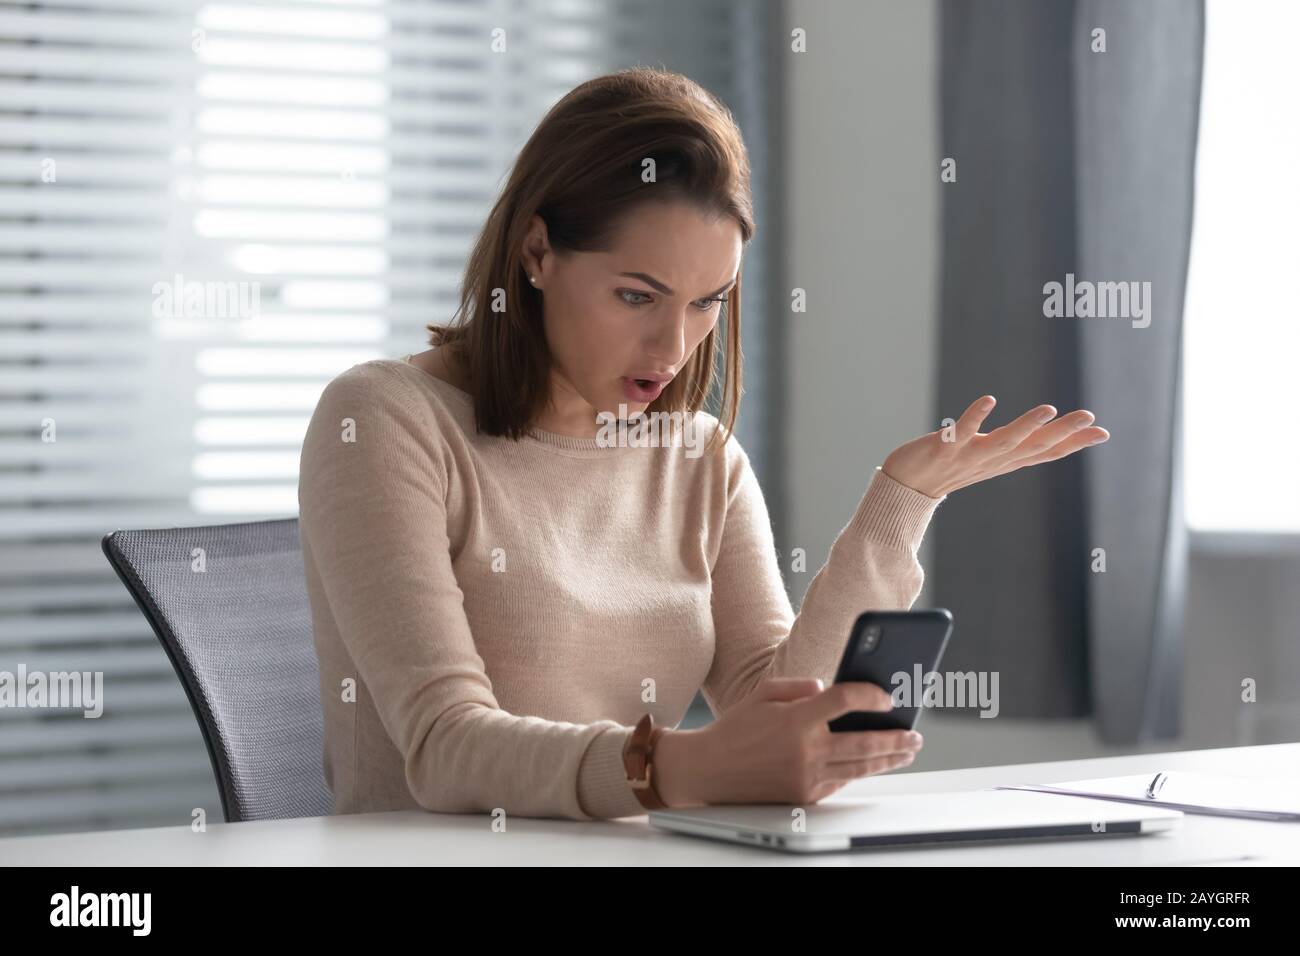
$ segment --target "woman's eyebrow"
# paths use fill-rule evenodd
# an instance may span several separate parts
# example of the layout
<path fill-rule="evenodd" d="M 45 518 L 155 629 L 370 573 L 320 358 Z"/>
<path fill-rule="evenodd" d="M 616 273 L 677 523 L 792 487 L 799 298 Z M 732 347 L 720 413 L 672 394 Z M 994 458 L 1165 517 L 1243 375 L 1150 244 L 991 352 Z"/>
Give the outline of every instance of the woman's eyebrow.
<path fill-rule="evenodd" d="M 666 285 L 648 274 L 637 272 L 624 272 L 618 274 L 621 276 L 637 278 L 647 283 L 663 294 L 674 295 L 674 291 Z M 716 296 L 730 289 L 735 284 L 736 278 L 727 284 L 704 297 L 704 298 Z"/>

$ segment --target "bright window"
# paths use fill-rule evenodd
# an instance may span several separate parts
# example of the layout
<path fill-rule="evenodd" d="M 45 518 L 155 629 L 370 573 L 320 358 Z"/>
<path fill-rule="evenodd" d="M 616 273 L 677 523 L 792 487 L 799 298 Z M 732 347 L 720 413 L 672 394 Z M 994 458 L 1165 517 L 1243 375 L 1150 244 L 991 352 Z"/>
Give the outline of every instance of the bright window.
<path fill-rule="evenodd" d="M 1300 443 L 1294 400 L 1300 354 L 1300 300 L 1292 287 L 1300 259 L 1300 179 L 1293 168 L 1300 154 L 1300 108 L 1296 103 L 1300 66 L 1294 47 L 1300 32 L 1300 4 L 1290 0 L 1215 1 L 1208 4 L 1203 88 L 1196 176 L 1195 212 L 1185 324 L 1185 451 L 1187 520 L 1193 531 L 1300 532 Z"/>

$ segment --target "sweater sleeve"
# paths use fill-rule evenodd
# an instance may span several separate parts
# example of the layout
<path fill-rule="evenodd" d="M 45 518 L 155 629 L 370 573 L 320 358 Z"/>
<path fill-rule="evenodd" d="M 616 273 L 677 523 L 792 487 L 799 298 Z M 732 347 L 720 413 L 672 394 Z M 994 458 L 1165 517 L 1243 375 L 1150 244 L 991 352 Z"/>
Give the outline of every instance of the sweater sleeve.
<path fill-rule="evenodd" d="M 448 453 L 439 438 L 436 417 L 397 373 L 380 365 L 346 371 L 326 386 L 310 423 L 303 446 L 299 484 L 300 534 L 317 570 L 331 616 L 389 737 L 403 756 L 407 784 L 415 800 L 426 810 L 444 812 L 490 812 L 500 807 L 513 816 L 588 819 L 644 813 L 621 775 L 620 747 L 632 730 L 610 719 L 582 725 L 508 713 L 500 708 L 475 644 L 452 563 L 447 521 Z M 350 420 L 354 441 L 345 439 Z"/>
<path fill-rule="evenodd" d="M 809 584 L 797 617 L 789 601 L 778 562 L 768 509 L 747 455 L 738 445 L 728 467 L 727 505 L 720 548 L 712 573 L 712 607 L 716 639 L 715 656 L 702 693 L 717 716 L 745 697 L 764 679 L 775 677 L 816 677 L 831 686 L 853 622 L 865 610 L 909 609 L 921 591 L 925 575 L 916 554 L 934 511 L 945 498 L 931 498 L 896 481 L 878 468 L 848 524 L 839 533 L 824 564 Z"/>

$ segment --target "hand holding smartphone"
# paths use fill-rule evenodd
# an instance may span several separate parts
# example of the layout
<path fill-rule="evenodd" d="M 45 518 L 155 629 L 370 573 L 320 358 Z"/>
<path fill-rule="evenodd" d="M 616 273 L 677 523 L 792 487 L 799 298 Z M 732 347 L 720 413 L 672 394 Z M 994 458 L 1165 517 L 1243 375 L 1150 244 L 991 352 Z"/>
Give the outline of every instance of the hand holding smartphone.
<path fill-rule="evenodd" d="M 948 610 L 940 608 L 908 611 L 867 611 L 860 615 L 853 626 L 834 683 L 863 682 L 876 684 L 892 695 L 901 680 L 912 681 L 919 667 L 921 674 L 936 671 L 953 628 L 953 617 Z M 886 712 L 849 712 L 828 722 L 831 732 L 878 730 L 914 729 L 920 715 L 922 687 L 913 687 L 911 699 Z"/>

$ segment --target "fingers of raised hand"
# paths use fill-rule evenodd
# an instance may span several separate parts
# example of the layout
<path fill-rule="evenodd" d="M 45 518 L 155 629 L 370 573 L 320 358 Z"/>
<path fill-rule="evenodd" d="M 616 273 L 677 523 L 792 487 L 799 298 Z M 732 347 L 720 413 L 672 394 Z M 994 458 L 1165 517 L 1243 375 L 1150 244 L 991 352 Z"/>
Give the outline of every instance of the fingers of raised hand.
<path fill-rule="evenodd" d="M 1099 443 L 1108 439 L 1110 434 L 1104 428 L 1094 426 L 1083 428 L 1075 432 L 1053 446 L 1038 454 L 1025 459 L 1016 460 L 1005 465 L 1001 473 L 1012 471 L 1065 457 L 1093 444 Z"/>
<path fill-rule="evenodd" d="M 1008 424 L 992 430 L 985 435 L 977 436 L 976 446 L 991 458 L 1011 454 L 1027 439 L 1056 416 L 1056 409 L 1050 405 L 1041 405 L 1028 411 Z"/>
<path fill-rule="evenodd" d="M 984 466 L 999 468 L 1012 464 L 1020 465 L 1048 454 L 1093 423 L 1095 417 L 1088 410 L 1078 410 L 1053 421 L 1055 410 L 1050 406 L 1039 406 L 1008 425 L 979 437 L 979 447 L 989 452 Z M 1094 432 L 1084 444 L 1098 437 Z M 1069 450 L 1076 450 L 1084 445 L 1077 445 Z M 1053 460 L 1049 457 L 1040 460 Z"/>
<path fill-rule="evenodd" d="M 955 432 L 956 444 L 961 445 L 977 435 L 980 426 L 992 411 L 996 401 L 992 395 L 985 395 L 971 404 L 955 423 Z"/>

